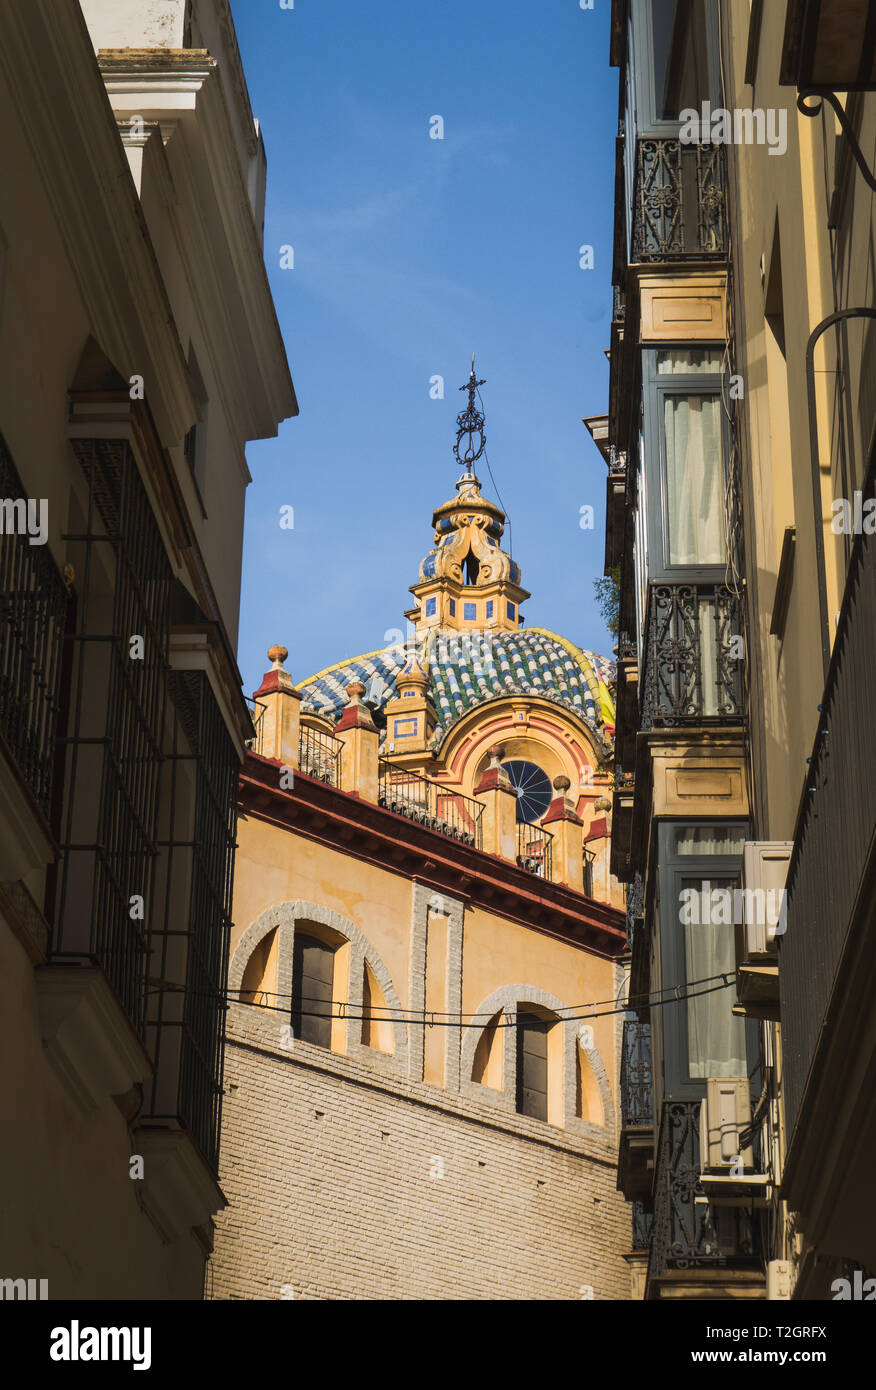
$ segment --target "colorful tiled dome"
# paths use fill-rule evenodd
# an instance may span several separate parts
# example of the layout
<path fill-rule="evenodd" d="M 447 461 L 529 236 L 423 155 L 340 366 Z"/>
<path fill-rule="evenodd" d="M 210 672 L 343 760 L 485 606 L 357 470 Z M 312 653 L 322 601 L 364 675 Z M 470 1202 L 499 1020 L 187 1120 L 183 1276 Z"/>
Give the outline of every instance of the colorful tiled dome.
<path fill-rule="evenodd" d="M 420 658 L 429 673 L 431 697 L 437 712 L 439 738 L 468 710 L 488 700 L 511 694 L 540 696 L 565 705 L 595 729 L 614 725 L 614 663 L 541 628 L 512 631 L 480 632 L 432 631 Z M 403 644 L 353 658 L 314 675 L 299 685 L 304 697 L 303 709 L 334 718 L 347 702 L 346 686 L 353 680 L 360 680 L 366 685 L 366 699 L 378 711 L 396 694 L 395 683 L 412 655 Z"/>

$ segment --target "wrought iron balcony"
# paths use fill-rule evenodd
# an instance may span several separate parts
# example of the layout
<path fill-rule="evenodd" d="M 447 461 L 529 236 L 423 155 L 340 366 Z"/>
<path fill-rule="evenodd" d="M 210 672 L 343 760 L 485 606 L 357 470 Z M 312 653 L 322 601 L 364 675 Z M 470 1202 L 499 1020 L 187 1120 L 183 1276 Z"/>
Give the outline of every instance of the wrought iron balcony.
<path fill-rule="evenodd" d="M 872 923 L 873 828 L 876 823 L 876 728 L 871 711 L 876 679 L 876 536 L 863 530 L 855 539 L 826 683 L 819 709 L 818 726 L 798 815 L 787 879 L 787 930 L 778 936 L 778 974 L 781 1005 L 785 1112 L 789 1138 L 787 1170 L 798 1165 L 816 1125 L 834 1125 L 853 1072 L 845 1063 L 846 1053 L 838 1041 L 840 1033 L 857 1040 L 868 1004 L 866 983 L 876 948 Z M 873 464 L 863 496 L 876 496 L 876 468 Z M 858 1115 L 854 1089 L 846 1100 L 851 1114 Z"/>
<path fill-rule="evenodd" d="M 641 873 L 637 871 L 626 889 L 626 918 L 629 949 L 632 949 L 635 932 L 635 922 L 642 917 L 644 910 L 644 885 Z"/>
<path fill-rule="evenodd" d="M 621 1131 L 618 1165 L 618 1187 L 628 1199 L 641 1198 L 650 1193 L 653 1168 L 653 1096 L 651 1030 L 650 1024 L 627 1018 L 624 1023 L 621 1062 L 620 1085 Z"/>
<path fill-rule="evenodd" d="M 552 834 L 535 824 L 519 822 L 517 826 L 517 865 L 529 872 L 548 880 L 552 879 Z"/>
<path fill-rule="evenodd" d="M 651 1025 L 628 1019 L 624 1021 L 620 1084 L 621 1112 L 623 1129 L 653 1127 L 653 1099 Z"/>
<path fill-rule="evenodd" d="M 638 1252 L 648 1250 L 650 1246 L 653 1222 L 653 1214 L 647 1210 L 643 1201 L 637 1200 L 632 1203 L 632 1250 Z"/>
<path fill-rule="evenodd" d="M 482 848 L 482 833 L 481 822 L 483 804 L 406 769 L 394 765 L 384 758 L 379 760 L 378 800 L 380 805 L 443 835 L 478 848 Z"/>
<path fill-rule="evenodd" d="M 299 767 L 302 772 L 335 787 L 340 786 L 340 756 L 342 749 L 341 742 L 328 732 L 305 727 L 301 727 L 299 737 Z"/>
<path fill-rule="evenodd" d="M 27 502 L 24 489 L 5 444 L 0 435 L 0 498 L 3 508 L 0 535 L 0 732 L 22 777 L 45 815 L 49 817 L 61 668 L 61 655 L 68 601 L 65 585 L 46 544 L 31 544 L 27 531 Z"/>
<path fill-rule="evenodd" d="M 640 727 L 695 725 L 711 722 L 742 722 L 745 714 L 742 643 L 742 601 L 724 584 L 662 583 L 651 586 L 645 632 Z"/>
<path fill-rule="evenodd" d="M 662 262 L 725 258 L 727 253 L 726 160 L 723 145 L 685 144 L 673 138 L 639 138 L 636 150 L 636 170 L 632 215 L 631 261 L 635 263 Z"/>
<path fill-rule="evenodd" d="M 665 1101 L 662 1114 L 654 1186 L 654 1218 L 648 1272 L 647 1297 L 656 1296 L 655 1283 L 676 1271 L 739 1269 L 759 1269 L 761 1261 L 758 1221 L 752 1211 L 745 1206 L 716 1206 L 708 1202 L 700 1182 L 700 1100 Z"/>

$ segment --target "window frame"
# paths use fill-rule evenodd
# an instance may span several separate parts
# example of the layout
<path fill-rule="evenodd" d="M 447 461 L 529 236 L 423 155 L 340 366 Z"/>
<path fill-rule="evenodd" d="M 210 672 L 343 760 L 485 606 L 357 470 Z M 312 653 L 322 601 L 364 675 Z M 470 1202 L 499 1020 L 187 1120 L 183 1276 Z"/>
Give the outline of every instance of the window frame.
<path fill-rule="evenodd" d="M 683 122 L 656 117 L 657 105 L 654 75 L 654 36 L 652 0 L 632 0 L 629 13 L 627 61 L 632 70 L 630 86 L 635 102 L 635 112 L 630 112 L 627 98 L 627 117 L 630 122 L 627 133 L 634 147 L 638 138 L 673 137 L 678 135 Z M 709 101 L 712 109 L 721 106 L 720 55 L 718 29 L 718 12 L 715 0 L 703 0 L 708 5 L 706 27 Z"/>
<path fill-rule="evenodd" d="M 737 829 L 741 841 L 749 839 L 750 823 L 738 818 L 729 817 L 725 819 L 705 820 L 684 818 L 660 822 L 658 828 L 658 882 L 659 902 L 655 917 L 661 989 L 665 992 L 686 984 L 685 945 L 679 910 L 681 880 L 692 877 L 706 879 L 730 878 L 735 881 L 742 861 L 742 850 L 736 855 L 678 855 L 672 852 L 671 835 L 681 827 L 707 828 L 720 825 Z M 656 1029 L 661 1035 L 665 1099 L 696 1099 L 705 1097 L 707 1078 L 691 1077 L 689 1067 L 690 1052 L 686 1001 L 661 1005 Z M 748 1018 L 744 1020 L 746 1060 L 749 1080 L 754 1084 L 760 1069 L 760 1047 L 757 1021 Z M 731 991 L 727 988 L 727 1006 L 731 1008 Z M 734 932 L 732 923 L 727 929 Z"/>
<path fill-rule="evenodd" d="M 664 403 L 667 396 L 696 396 L 717 398 L 719 409 L 722 476 L 721 495 L 726 498 L 731 441 L 730 429 L 722 401 L 722 388 L 725 378 L 724 368 L 720 372 L 657 373 L 657 352 L 703 351 L 724 352 L 724 344 L 699 342 L 662 343 L 642 348 L 643 465 L 646 490 L 652 504 L 647 508 L 646 521 L 649 582 L 692 581 L 706 583 L 721 583 L 727 572 L 729 557 L 717 563 L 675 564 L 670 562 L 670 518 L 668 496 L 668 453 L 666 436 Z"/>

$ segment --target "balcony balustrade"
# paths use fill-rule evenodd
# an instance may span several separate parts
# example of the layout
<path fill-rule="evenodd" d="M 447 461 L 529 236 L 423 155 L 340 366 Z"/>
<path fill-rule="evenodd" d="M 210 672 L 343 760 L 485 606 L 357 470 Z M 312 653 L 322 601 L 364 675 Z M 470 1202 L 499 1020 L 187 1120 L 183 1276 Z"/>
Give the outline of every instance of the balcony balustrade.
<path fill-rule="evenodd" d="M 340 758 L 342 746 L 339 740 L 326 731 L 302 727 L 299 736 L 299 769 L 305 774 L 336 787 L 340 786 Z"/>
<path fill-rule="evenodd" d="M 624 1023 L 620 1081 L 622 1125 L 624 1129 L 653 1127 L 653 1094 L 651 1036 L 651 1024 L 626 1019 Z"/>
<path fill-rule="evenodd" d="M 551 833 L 534 824 L 520 822 L 517 826 L 517 864 L 526 871 L 550 881 L 552 877 L 552 837 Z"/>
<path fill-rule="evenodd" d="M 854 1033 L 863 1025 L 847 998 L 854 981 L 866 979 L 864 966 L 873 959 L 873 932 L 866 924 L 873 864 L 873 835 L 876 824 L 876 727 L 871 710 L 876 680 L 876 536 L 864 532 L 857 536 L 847 577 L 828 676 L 819 709 L 818 728 L 799 812 L 787 877 L 787 930 L 777 937 L 782 1027 L 784 1100 L 790 1152 L 795 1148 L 795 1131 L 810 1080 L 845 1014 Z M 834 1084 L 825 1087 L 834 1105 L 847 1070 L 833 1065 Z M 863 495 L 873 496 L 873 474 Z"/>
<path fill-rule="evenodd" d="M 726 192 L 726 160 L 723 145 L 684 144 L 676 138 L 640 138 L 637 143 L 632 216 L 631 263 L 641 263 L 726 258 L 728 243 Z"/>
<path fill-rule="evenodd" d="M 743 722 L 745 711 L 742 647 L 742 601 L 723 584 L 661 583 L 651 586 L 645 632 L 640 727 L 646 731 L 657 725 L 667 727 L 713 723 Z"/>
<path fill-rule="evenodd" d="M 381 758 L 379 768 L 378 803 L 388 809 L 450 838 L 481 849 L 483 804 Z"/>
<path fill-rule="evenodd" d="M 618 1167 L 618 1187 L 629 1200 L 640 1199 L 650 1195 L 653 1167 L 653 1086 L 650 1024 L 629 1018 L 624 1021 L 621 1060 L 620 1087 L 621 1128 Z"/>
<path fill-rule="evenodd" d="M 27 497 L 9 453 L 0 435 L 0 501 L 3 509 L 0 536 L 0 732 L 19 772 L 45 816 L 49 818 L 61 671 L 61 656 L 68 602 L 67 590 L 46 544 L 32 544 L 26 528 Z"/>
<path fill-rule="evenodd" d="M 654 1188 L 654 1213 L 648 1272 L 647 1296 L 652 1297 L 657 1293 L 655 1283 L 674 1271 L 719 1270 L 758 1270 L 761 1265 L 759 1230 L 756 1214 L 746 1206 L 715 1206 L 707 1200 L 700 1181 L 700 1100 L 664 1102 L 658 1144 Z"/>

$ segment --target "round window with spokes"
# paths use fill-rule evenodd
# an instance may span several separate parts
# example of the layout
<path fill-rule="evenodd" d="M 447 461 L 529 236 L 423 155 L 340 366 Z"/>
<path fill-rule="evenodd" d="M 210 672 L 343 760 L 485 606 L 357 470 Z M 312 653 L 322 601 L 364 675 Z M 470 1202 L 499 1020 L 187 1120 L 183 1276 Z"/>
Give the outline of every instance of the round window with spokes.
<path fill-rule="evenodd" d="M 516 795 L 516 818 L 517 822 L 532 823 L 542 818 L 549 806 L 553 795 L 551 781 L 543 770 L 534 763 L 524 760 L 510 760 L 501 764 L 508 776 Z"/>

